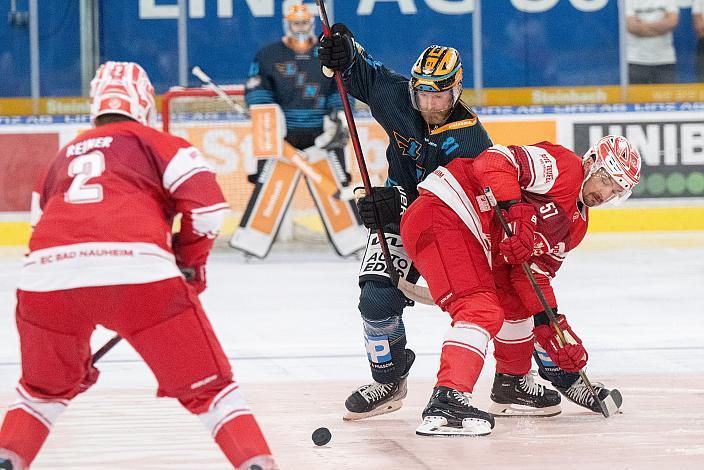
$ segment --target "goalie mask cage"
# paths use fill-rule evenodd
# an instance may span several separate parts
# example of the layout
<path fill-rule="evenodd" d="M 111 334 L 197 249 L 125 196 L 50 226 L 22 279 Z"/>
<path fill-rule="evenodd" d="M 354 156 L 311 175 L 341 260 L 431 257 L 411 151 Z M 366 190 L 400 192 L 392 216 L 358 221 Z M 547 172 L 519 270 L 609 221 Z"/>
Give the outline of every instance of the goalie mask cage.
<path fill-rule="evenodd" d="M 171 89 L 163 96 L 161 106 L 164 131 L 187 140 L 201 151 L 217 172 L 217 179 L 232 210 L 232 217 L 223 228 L 222 236 L 228 238 L 238 225 L 255 186 L 247 180 L 248 175 L 256 173 L 258 160 L 252 156 L 251 122 L 248 117 L 237 110 L 229 103 L 208 88 L 185 88 L 177 87 Z M 322 224 L 305 182 L 301 179 L 279 230 L 277 240 L 296 244 L 295 250 L 302 244 L 318 249 L 328 243 Z M 244 96 L 244 85 L 222 86 L 223 91 L 235 101 L 245 107 Z"/>

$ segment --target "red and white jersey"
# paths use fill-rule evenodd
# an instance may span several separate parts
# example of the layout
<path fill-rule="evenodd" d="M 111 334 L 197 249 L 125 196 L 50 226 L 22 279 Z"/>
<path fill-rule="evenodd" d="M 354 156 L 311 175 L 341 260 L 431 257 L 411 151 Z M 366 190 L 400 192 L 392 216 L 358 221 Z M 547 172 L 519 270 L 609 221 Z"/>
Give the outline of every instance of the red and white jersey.
<path fill-rule="evenodd" d="M 212 168 L 204 159 L 198 150 L 186 141 L 132 121 L 122 121 L 97 127 L 81 134 L 60 151 L 38 184 L 32 196 L 32 221 L 34 228 L 18 288 L 28 291 L 48 291 L 90 286 L 145 283 L 180 276 L 171 245 L 171 231 L 173 219 L 178 212 L 182 214 L 180 237 L 176 255 L 181 266 L 198 266 L 204 264 L 228 208 Z"/>
<path fill-rule="evenodd" d="M 588 211 L 586 206 L 578 200 L 584 178 L 582 159 L 569 149 L 546 141 L 528 146 L 495 146 L 487 150 L 482 159 L 478 158 L 474 169 L 482 187 L 491 187 L 497 201 L 520 200 L 533 205 L 538 216 L 535 237 L 534 254 L 531 262 L 533 269 L 552 277 L 559 268 L 566 254 L 583 240 L 587 230 L 588 220 Z M 517 181 L 520 192 L 516 186 L 505 182 L 510 176 L 510 182 Z"/>
<path fill-rule="evenodd" d="M 587 207 L 578 200 L 584 177 L 581 158 L 567 148 L 547 142 L 541 142 L 533 145 L 508 147 L 497 145 L 490 147 L 475 159 L 456 159 L 432 173 L 419 187 L 435 194 L 456 212 L 467 224 L 468 214 L 474 212 L 478 215 L 491 210 L 482 189 L 490 186 L 497 201 L 522 201 L 533 205 L 538 215 L 535 238 L 534 255 L 528 262 L 535 273 L 540 274 L 539 281 L 551 303 L 555 305 L 554 296 L 549 281 L 560 267 L 567 253 L 581 242 L 587 232 L 588 218 Z M 484 222 L 482 226 L 483 234 L 488 240 L 499 240 L 505 236 L 497 218 L 474 217 Z M 502 265 L 503 259 L 498 253 L 498 243 L 489 243 L 486 249 L 492 253 L 490 259 L 494 267 Z M 536 298 L 527 305 L 533 313 L 543 310 Z M 535 297 L 526 279 L 526 297 Z M 475 211 L 467 209 L 470 201 Z M 519 265 L 516 275 L 522 275 Z"/>

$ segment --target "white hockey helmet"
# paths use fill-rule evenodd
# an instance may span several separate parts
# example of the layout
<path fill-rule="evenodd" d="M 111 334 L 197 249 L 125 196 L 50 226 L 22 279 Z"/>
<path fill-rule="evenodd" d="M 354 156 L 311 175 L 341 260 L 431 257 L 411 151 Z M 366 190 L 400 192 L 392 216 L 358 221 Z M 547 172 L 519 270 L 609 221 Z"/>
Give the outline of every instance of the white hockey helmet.
<path fill-rule="evenodd" d="M 585 153 L 584 158 L 591 158 L 594 162 L 585 178 L 585 183 L 591 176 L 600 172 L 609 176 L 618 187 L 611 199 L 603 203 L 611 201 L 615 204 L 619 204 L 626 200 L 632 194 L 633 188 L 639 183 L 641 167 L 641 157 L 634 145 L 623 136 L 607 135 L 598 141 Z"/>
<path fill-rule="evenodd" d="M 99 67 L 94 78 L 91 82 L 91 122 L 95 123 L 95 118 L 102 115 L 111 114 L 120 114 L 131 118 L 144 125 L 154 126 L 156 117 L 155 92 L 147 74 L 139 64 L 132 62 L 120 62 L 108 61 Z"/>

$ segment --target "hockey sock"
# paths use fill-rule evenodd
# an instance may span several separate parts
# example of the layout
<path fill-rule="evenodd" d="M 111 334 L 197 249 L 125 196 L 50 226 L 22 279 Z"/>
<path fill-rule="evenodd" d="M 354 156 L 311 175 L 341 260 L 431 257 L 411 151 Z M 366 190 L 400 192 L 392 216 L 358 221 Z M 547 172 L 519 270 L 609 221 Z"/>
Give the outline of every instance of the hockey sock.
<path fill-rule="evenodd" d="M 533 344 L 534 340 L 532 331 L 533 327 L 533 319 L 529 318 L 524 320 L 505 320 L 500 331 L 499 331 L 494 339 L 496 366 L 496 372 L 499 373 L 521 376 L 526 374 L 530 371 L 532 363 Z"/>
<path fill-rule="evenodd" d="M 7 412 L 0 430 L 0 448 L 7 449 L 15 453 L 22 458 L 28 466 L 32 463 L 49 434 L 49 429 L 44 424 L 22 409 L 18 408 L 14 408 Z"/>
<path fill-rule="evenodd" d="M 215 436 L 215 440 L 229 461 L 237 468 L 246 461 L 256 456 L 263 455 L 270 455 L 271 453 L 264 437 L 253 415 L 247 414 L 236 417 L 222 426 Z"/>
<path fill-rule="evenodd" d="M 458 322 L 447 331 L 444 340 L 440 360 L 440 369 L 438 373 L 436 386 L 443 386 L 452 388 L 461 392 L 472 392 L 484 363 L 489 334 L 486 330 L 474 324 L 462 322 Z"/>

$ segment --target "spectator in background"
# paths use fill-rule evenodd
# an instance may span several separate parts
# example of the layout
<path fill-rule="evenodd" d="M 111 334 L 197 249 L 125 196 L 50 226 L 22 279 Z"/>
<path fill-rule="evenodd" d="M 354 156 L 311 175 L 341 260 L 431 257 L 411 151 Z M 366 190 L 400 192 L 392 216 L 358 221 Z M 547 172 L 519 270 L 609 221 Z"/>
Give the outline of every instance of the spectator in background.
<path fill-rule="evenodd" d="M 629 67 L 629 83 L 634 84 L 674 83 L 676 58 L 672 32 L 678 24 L 679 16 L 679 9 L 677 5 L 677 0 L 626 0 L 626 10 L 628 35 L 627 56 Z"/>
<path fill-rule="evenodd" d="M 696 76 L 698 82 L 704 82 L 704 0 L 692 0 L 692 14 L 693 28 L 697 36 Z"/>

